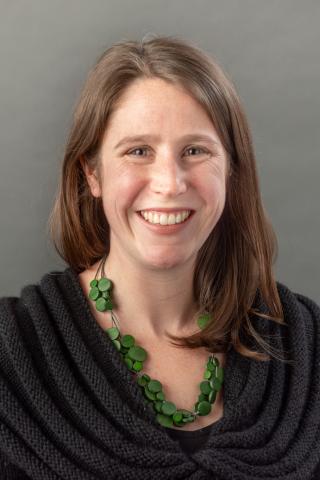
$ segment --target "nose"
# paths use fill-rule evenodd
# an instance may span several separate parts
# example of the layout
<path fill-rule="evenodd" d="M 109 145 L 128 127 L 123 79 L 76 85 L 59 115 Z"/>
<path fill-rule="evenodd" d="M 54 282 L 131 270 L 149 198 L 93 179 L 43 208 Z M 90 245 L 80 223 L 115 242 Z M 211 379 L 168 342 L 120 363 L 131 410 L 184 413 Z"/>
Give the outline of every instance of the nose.
<path fill-rule="evenodd" d="M 170 156 L 170 158 L 162 158 L 162 160 L 154 164 L 154 169 L 152 173 L 150 185 L 151 190 L 155 193 L 160 193 L 165 196 L 176 196 L 186 192 L 187 188 L 187 173 L 177 161 Z"/>

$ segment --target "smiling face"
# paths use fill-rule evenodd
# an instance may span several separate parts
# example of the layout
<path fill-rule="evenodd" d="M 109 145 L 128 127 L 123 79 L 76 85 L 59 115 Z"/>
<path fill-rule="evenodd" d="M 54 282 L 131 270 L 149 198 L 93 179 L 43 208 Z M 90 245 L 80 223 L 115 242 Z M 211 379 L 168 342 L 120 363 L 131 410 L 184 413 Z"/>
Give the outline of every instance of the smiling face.
<path fill-rule="evenodd" d="M 110 118 L 101 149 L 102 189 L 93 173 L 85 168 L 92 195 L 102 198 L 104 211 L 110 227 L 110 255 L 118 255 L 146 268 L 171 268 L 190 261 L 194 261 L 197 253 L 217 223 L 224 209 L 226 192 L 227 156 L 213 124 L 203 107 L 181 87 L 157 78 L 137 80 L 126 89 Z M 180 225 L 161 225 L 175 220 L 182 220 L 183 216 L 177 218 L 171 215 L 168 219 L 161 212 L 162 208 L 179 212 L 192 209 L 192 214 Z M 142 210 L 159 211 L 158 216 L 145 215 L 146 219 L 140 214 Z M 147 221 L 154 219 L 162 224 L 153 225 Z M 128 136 L 141 138 L 124 141 Z"/>

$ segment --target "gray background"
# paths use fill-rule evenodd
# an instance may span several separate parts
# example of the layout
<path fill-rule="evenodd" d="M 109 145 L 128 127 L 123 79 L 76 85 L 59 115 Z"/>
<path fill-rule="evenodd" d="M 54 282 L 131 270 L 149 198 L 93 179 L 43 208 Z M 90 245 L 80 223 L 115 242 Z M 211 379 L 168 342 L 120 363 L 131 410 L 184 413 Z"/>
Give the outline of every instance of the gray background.
<path fill-rule="evenodd" d="M 56 254 L 45 232 L 47 221 L 57 186 L 58 172 L 71 119 L 71 113 L 88 71 L 100 54 L 114 42 L 123 39 L 140 39 L 147 33 L 179 35 L 193 42 L 215 56 L 234 82 L 244 104 L 252 130 L 263 200 L 278 236 L 279 256 L 274 269 L 277 279 L 293 290 L 309 296 L 320 303 L 320 277 L 319 246 L 320 233 L 319 204 L 320 100 L 319 89 L 320 1 L 301 0 L 177 1 L 167 0 L 89 1 L 35 0 L 31 1 L 1 0 L 0 5 L 0 123 L 1 168 L 0 185 L 0 296 L 17 295 L 25 284 L 38 282 L 43 274 L 52 270 L 63 270 L 66 265 Z"/>

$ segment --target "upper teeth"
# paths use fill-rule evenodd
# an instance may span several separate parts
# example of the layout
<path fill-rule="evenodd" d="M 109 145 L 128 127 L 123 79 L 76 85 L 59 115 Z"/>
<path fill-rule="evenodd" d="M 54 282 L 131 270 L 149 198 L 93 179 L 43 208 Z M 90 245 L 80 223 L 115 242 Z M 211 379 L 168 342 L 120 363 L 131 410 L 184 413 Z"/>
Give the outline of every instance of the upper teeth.
<path fill-rule="evenodd" d="M 141 215 L 148 221 L 151 223 L 165 225 L 169 225 L 183 222 L 190 214 L 191 212 L 190 210 L 187 210 L 176 213 L 169 213 L 169 214 L 162 212 L 146 211 L 148 212 L 141 211 Z"/>

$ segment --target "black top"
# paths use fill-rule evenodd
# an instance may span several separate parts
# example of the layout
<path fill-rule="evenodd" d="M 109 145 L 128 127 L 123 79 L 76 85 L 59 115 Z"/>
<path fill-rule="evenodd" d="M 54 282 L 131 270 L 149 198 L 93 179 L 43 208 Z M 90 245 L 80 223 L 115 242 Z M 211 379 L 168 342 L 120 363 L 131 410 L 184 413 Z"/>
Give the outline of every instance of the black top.
<path fill-rule="evenodd" d="M 185 452 L 191 454 L 204 447 L 209 436 L 213 423 L 205 427 L 191 431 L 180 429 L 174 429 L 172 428 L 168 429 L 168 433 L 173 439 L 178 440 L 181 446 Z"/>
<path fill-rule="evenodd" d="M 315 302 L 277 282 L 277 287 L 287 325 L 281 325 L 253 314 L 250 319 L 255 330 L 273 347 L 290 353 L 293 364 L 284 363 L 273 357 L 265 363 L 241 355 L 233 348 L 227 353 L 223 388 L 223 417 L 204 430 L 208 435 L 205 441 L 200 432 L 169 429 L 157 424 L 155 411 L 110 339 L 94 318 L 75 272 L 69 268 L 61 272 L 52 272 L 43 276 L 39 284 L 24 286 L 19 297 L 0 298 L 0 479 L 59 480 L 63 479 L 92 480 L 118 479 L 197 480 L 315 480 L 320 478 L 320 308 Z M 252 307 L 262 313 L 269 313 L 258 289 Z M 198 448 L 192 454 L 188 448 Z M 250 348 L 250 339 L 244 338 Z"/>

